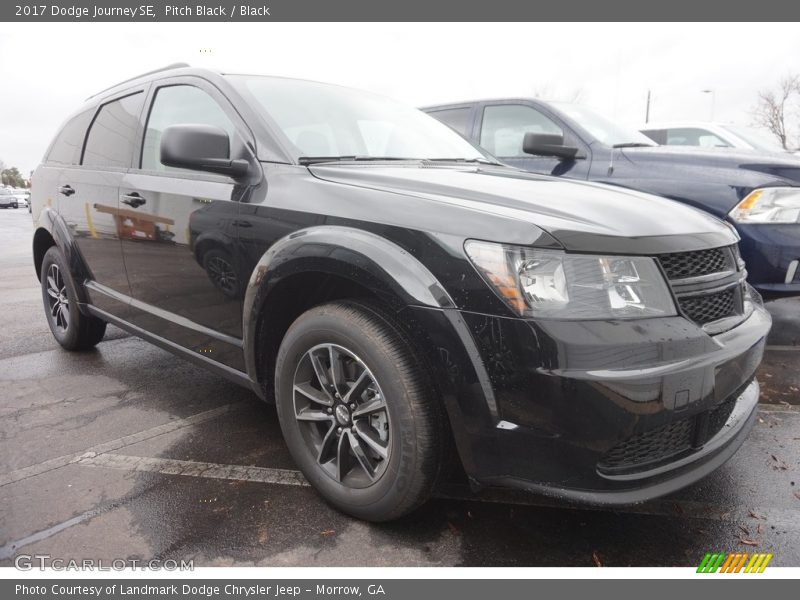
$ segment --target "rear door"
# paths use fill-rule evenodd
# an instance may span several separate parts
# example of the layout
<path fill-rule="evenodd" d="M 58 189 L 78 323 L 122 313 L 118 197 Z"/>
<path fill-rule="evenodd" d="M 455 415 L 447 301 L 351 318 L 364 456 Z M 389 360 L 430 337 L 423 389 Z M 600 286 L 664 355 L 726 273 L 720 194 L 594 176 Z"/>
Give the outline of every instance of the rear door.
<path fill-rule="evenodd" d="M 590 163 L 589 149 L 567 128 L 554 117 L 535 107 L 523 102 L 501 101 L 480 104 L 478 111 L 477 120 L 474 132 L 476 142 L 490 153 L 507 164 L 525 170 L 542 174 L 564 176 L 581 179 L 587 179 Z M 523 152 L 523 139 L 527 132 L 546 134 L 555 134 L 563 136 L 565 145 L 577 145 L 579 149 L 578 156 L 574 159 L 561 159 L 550 156 L 535 156 Z"/>
<path fill-rule="evenodd" d="M 145 95 L 144 88 L 128 91 L 101 104 L 94 113 L 82 146 L 80 166 L 65 166 L 60 173 L 58 183 L 58 212 L 65 222 L 88 271 L 86 286 L 91 301 L 97 308 L 126 319 L 130 290 L 124 266 L 119 234 L 123 227 L 118 204 L 118 191 L 123 176 L 131 166 Z"/>
<path fill-rule="evenodd" d="M 226 98 L 212 85 L 194 76 L 162 80 L 153 84 L 144 121 L 140 155 L 136 167 L 124 176 L 120 191 L 120 211 L 124 216 L 122 245 L 132 298 L 132 322 L 146 330 L 183 347 L 239 370 L 244 370 L 242 351 L 242 295 L 247 279 L 240 273 L 237 243 L 237 220 L 239 201 L 249 191 L 229 177 L 164 166 L 160 160 L 160 139 L 167 126 L 182 124 L 204 124 L 223 128 L 231 137 L 231 151 L 251 141 L 250 133 Z"/>

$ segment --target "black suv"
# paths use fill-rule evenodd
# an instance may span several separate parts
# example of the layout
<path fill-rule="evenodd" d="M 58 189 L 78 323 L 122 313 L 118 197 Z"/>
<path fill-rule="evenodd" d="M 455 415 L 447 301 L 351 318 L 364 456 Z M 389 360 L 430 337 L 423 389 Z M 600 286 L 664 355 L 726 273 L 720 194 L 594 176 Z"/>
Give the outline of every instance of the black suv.
<path fill-rule="evenodd" d="M 336 507 L 364 519 L 385 520 L 405 514 L 429 497 L 448 465 L 452 446 L 474 485 L 503 484 L 596 503 L 628 503 L 663 494 L 696 480 L 726 461 L 739 447 L 754 421 L 759 388 L 754 378 L 771 320 L 746 282 L 733 230 L 708 214 L 664 199 L 601 185 L 533 175 L 497 163 L 434 118 L 384 98 L 331 85 L 289 79 L 227 74 L 174 66 L 123 83 L 92 98 L 62 127 L 33 178 L 34 257 L 49 325 L 59 344 L 73 351 L 97 345 L 110 322 L 252 389 L 263 399 L 274 401 L 288 448 L 307 479 Z"/>

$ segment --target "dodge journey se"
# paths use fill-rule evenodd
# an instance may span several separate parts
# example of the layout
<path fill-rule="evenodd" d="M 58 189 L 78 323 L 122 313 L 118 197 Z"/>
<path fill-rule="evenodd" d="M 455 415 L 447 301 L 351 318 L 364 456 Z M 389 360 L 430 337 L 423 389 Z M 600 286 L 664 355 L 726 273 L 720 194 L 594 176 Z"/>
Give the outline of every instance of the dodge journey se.
<path fill-rule="evenodd" d="M 759 389 L 754 378 L 771 320 L 747 282 L 735 231 L 710 215 L 663 198 L 607 186 L 531 174 L 501 164 L 431 116 L 381 97 L 332 85 L 290 79 L 220 73 L 175 65 L 128 80 L 91 98 L 61 127 L 33 178 L 34 258 L 47 320 L 54 337 L 66 350 L 88 350 L 102 340 L 108 322 L 249 388 L 276 407 L 285 442 L 306 479 L 335 507 L 366 520 L 389 520 L 408 513 L 430 497 L 457 457 L 472 486 L 503 485 L 590 503 L 620 504 L 642 501 L 688 485 L 717 468 L 737 450 L 753 424 Z"/>

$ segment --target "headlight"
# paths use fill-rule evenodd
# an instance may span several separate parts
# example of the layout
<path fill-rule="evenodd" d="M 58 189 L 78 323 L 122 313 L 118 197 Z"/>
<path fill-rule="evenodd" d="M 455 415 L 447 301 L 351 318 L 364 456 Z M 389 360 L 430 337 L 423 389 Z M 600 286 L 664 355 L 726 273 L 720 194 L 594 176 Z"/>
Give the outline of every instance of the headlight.
<path fill-rule="evenodd" d="M 800 223 L 800 188 L 786 187 L 775 187 L 755 190 L 742 200 L 730 213 L 730 218 L 739 223 Z"/>
<path fill-rule="evenodd" d="M 522 316 L 570 320 L 642 318 L 677 315 L 676 309 L 666 282 L 654 260 L 646 257 L 603 256 L 572 254 L 554 251 L 469 240 L 465 244 L 465 252 L 482 276 L 514 312 Z"/>

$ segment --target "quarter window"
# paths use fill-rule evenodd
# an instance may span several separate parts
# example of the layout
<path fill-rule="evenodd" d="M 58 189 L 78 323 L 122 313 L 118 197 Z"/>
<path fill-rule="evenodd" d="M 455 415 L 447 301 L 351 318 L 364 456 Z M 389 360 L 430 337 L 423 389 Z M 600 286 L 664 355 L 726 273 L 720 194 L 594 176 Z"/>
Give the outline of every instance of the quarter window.
<path fill-rule="evenodd" d="M 434 111 L 429 114 L 450 127 L 462 135 L 466 136 L 471 109 L 470 107 L 457 108 Z"/>
<path fill-rule="evenodd" d="M 161 87 L 157 92 L 148 118 L 143 144 L 141 160 L 141 168 L 147 170 L 188 172 L 187 170 L 168 167 L 162 164 L 160 158 L 160 144 L 163 133 L 167 127 L 180 124 L 200 124 L 220 127 L 232 137 L 235 131 L 233 123 L 218 103 L 206 92 L 197 87 L 186 85 Z"/>
<path fill-rule="evenodd" d="M 74 117 L 66 123 L 55 139 L 48 154 L 46 162 L 67 165 L 75 165 L 79 164 L 84 141 L 87 129 L 92 117 L 93 111 L 89 110 L 79 114 Z"/>
<path fill-rule="evenodd" d="M 143 100 L 143 94 L 139 92 L 108 103 L 101 106 L 89 130 L 83 155 L 82 164 L 87 166 L 125 168 L 130 167 Z"/>
<path fill-rule="evenodd" d="M 550 119 L 534 108 L 524 105 L 500 105 L 489 106 L 484 109 L 480 138 L 480 145 L 493 155 L 503 158 L 530 157 L 521 150 L 524 137 L 527 132 L 564 135 L 562 129 Z"/>

